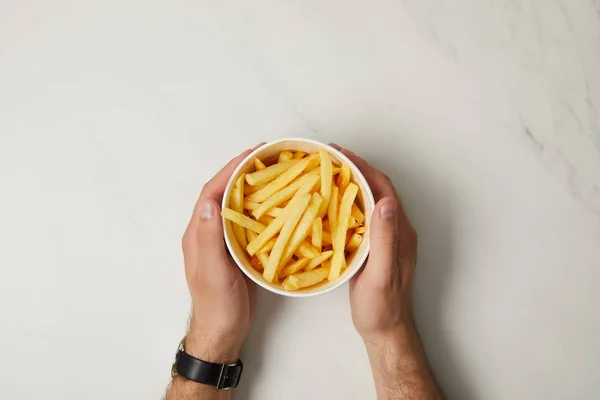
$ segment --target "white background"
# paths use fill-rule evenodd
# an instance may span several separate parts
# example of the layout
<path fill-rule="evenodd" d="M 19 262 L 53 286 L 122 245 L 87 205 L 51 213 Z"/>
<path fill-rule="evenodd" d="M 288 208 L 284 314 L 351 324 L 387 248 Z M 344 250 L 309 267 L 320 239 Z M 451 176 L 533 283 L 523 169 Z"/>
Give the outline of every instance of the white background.
<path fill-rule="evenodd" d="M 180 239 L 201 186 L 231 157 L 261 141 L 288 136 L 304 136 L 349 147 L 392 176 L 421 239 L 415 298 L 417 320 L 435 376 L 450 399 L 598 399 L 600 395 L 600 5 L 597 0 L 463 1 L 421 0 L 389 1 L 84 1 L 0 0 L 0 399 L 156 399 L 163 395 L 175 349 L 185 330 L 189 301 L 183 274 Z M 261 292 L 258 316 L 244 352 L 246 371 L 235 399 L 372 399 L 375 395 L 365 352 L 351 324 L 346 286 L 314 299 L 286 299 Z"/>

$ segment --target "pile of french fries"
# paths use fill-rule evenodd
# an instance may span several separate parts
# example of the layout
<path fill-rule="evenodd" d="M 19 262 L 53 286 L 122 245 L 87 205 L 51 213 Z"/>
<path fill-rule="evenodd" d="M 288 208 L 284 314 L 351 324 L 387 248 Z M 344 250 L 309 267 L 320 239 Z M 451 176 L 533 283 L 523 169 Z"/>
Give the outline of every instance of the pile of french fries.
<path fill-rule="evenodd" d="M 352 175 L 348 165 L 334 166 L 330 155 L 325 149 L 309 155 L 300 151 L 282 151 L 272 165 L 267 165 L 258 158 L 254 159 L 255 172 L 240 175 L 236 180 L 229 199 L 229 207 L 222 210 L 222 216 L 233 223 L 232 227 L 236 240 L 249 256 L 253 267 L 258 271 L 262 271 L 263 277 L 267 282 L 279 284 L 286 290 L 298 290 L 316 285 L 327 279 L 331 281 L 337 280 L 347 265 L 347 260 L 359 247 L 367 228 L 365 224 L 366 217 L 358 201 L 359 187 L 351 181 Z"/>

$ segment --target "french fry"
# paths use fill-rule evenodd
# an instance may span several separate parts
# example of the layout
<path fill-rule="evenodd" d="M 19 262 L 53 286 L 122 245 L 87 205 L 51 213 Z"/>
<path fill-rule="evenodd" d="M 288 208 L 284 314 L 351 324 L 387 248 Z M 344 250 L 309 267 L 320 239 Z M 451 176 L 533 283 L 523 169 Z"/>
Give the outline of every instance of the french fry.
<path fill-rule="evenodd" d="M 252 266 L 255 270 L 260 271 L 264 270 L 264 268 L 261 263 L 257 256 L 251 258 L 251 262 L 250 262 Z"/>
<path fill-rule="evenodd" d="M 300 160 L 290 160 L 285 163 L 295 163 L 292 167 L 288 169 L 276 178 L 270 182 L 263 188 L 247 197 L 248 201 L 263 202 L 278 191 L 284 188 L 305 170 L 314 155 L 312 155 Z M 246 176 L 246 180 L 251 175 L 250 174 Z M 267 170 L 269 167 L 266 169 L 257 173 L 259 173 Z"/>
<path fill-rule="evenodd" d="M 333 167 L 332 170 L 332 175 L 336 175 L 340 173 L 341 172 L 341 168 L 339 167 Z"/>
<path fill-rule="evenodd" d="M 334 241 L 334 253 L 329 274 L 328 281 L 333 281 L 339 278 L 342 268 L 345 262 L 344 245 L 351 209 L 358 192 L 358 187 L 355 183 L 350 183 L 347 188 L 342 198 L 338 218 Z"/>
<path fill-rule="evenodd" d="M 350 183 L 351 173 L 350 167 L 346 164 L 342 164 L 340 174 L 338 175 L 337 182 L 337 187 L 338 185 L 340 191 L 340 195 L 342 196 L 346 189 L 349 183 Z"/>
<path fill-rule="evenodd" d="M 266 226 L 273 222 L 274 218 L 267 215 L 263 215 L 262 217 L 258 219 L 258 221 Z"/>
<path fill-rule="evenodd" d="M 335 239 L 335 234 L 338 222 L 339 206 L 339 188 L 334 185 L 331 188 L 330 203 L 329 201 L 328 212 L 329 228 L 332 235 L 332 239 Z M 337 243 L 332 242 L 335 248 Z"/>
<path fill-rule="evenodd" d="M 317 284 L 325 280 L 330 272 L 328 268 L 317 268 L 317 269 L 310 271 L 292 275 L 289 276 L 283 281 L 282 286 L 287 290 L 296 290 L 312 286 Z"/>
<path fill-rule="evenodd" d="M 326 244 L 331 245 L 333 244 L 333 241 L 331 233 L 327 231 L 323 231 L 322 234 L 322 242 Z"/>
<path fill-rule="evenodd" d="M 320 162 L 321 168 L 321 185 L 320 190 L 321 196 L 323 200 L 320 211 L 318 216 L 323 217 L 327 211 L 330 199 L 332 186 L 332 171 L 333 167 L 331 159 L 329 155 L 326 150 L 322 149 L 319 153 Z"/>
<path fill-rule="evenodd" d="M 257 254 L 260 253 L 267 253 L 272 250 L 276 241 L 276 238 L 272 238 L 274 239 L 271 239 L 259 250 Z"/>
<path fill-rule="evenodd" d="M 292 160 L 282 163 L 274 164 L 262 170 L 257 171 L 246 175 L 246 182 L 250 185 L 255 186 L 267 184 L 277 178 L 286 171 L 292 167 L 300 162 L 299 160 Z"/>
<path fill-rule="evenodd" d="M 315 219 L 315 220 L 312 225 L 312 232 L 311 239 L 312 245 L 320 251 L 321 251 L 322 245 L 322 232 L 323 234 L 322 218 L 318 217 L 320 218 Z"/>
<path fill-rule="evenodd" d="M 361 224 L 365 221 L 366 217 L 365 216 L 360 209 L 356 203 L 355 202 L 352 206 L 351 214 L 359 224 Z"/>
<path fill-rule="evenodd" d="M 265 185 L 253 186 L 252 186 L 246 183 L 244 186 L 244 195 L 247 196 L 261 189 Z"/>
<path fill-rule="evenodd" d="M 320 166 L 320 158 L 317 154 L 317 156 L 311 159 L 305 171 L 308 172 L 309 172 L 314 170 Z"/>
<path fill-rule="evenodd" d="M 311 231 L 312 224 L 318 213 L 322 202 L 323 201 L 321 197 L 318 193 L 314 193 L 300 220 L 295 228 L 286 245 L 280 260 L 280 265 L 285 265 L 295 252 L 308 236 Z"/>
<path fill-rule="evenodd" d="M 293 159 L 301 159 L 305 157 L 306 155 L 306 153 L 302 151 L 296 151 L 293 155 Z"/>
<path fill-rule="evenodd" d="M 232 210 L 237 212 L 243 215 L 243 201 L 244 195 L 243 191 L 244 187 L 244 180 L 245 174 L 241 174 L 236 180 L 231 194 L 230 201 L 230 205 Z M 247 246 L 247 240 L 245 232 L 244 227 L 236 223 L 233 226 L 233 231 L 236 238 L 241 247 L 244 248 Z"/>
<path fill-rule="evenodd" d="M 279 278 L 282 279 L 297 272 L 301 270 L 307 265 L 310 260 L 310 258 L 301 258 L 290 265 L 289 265 L 282 269 L 280 273 L 279 274 Z"/>
<path fill-rule="evenodd" d="M 322 224 L 323 228 L 324 231 L 328 231 L 331 232 L 331 229 L 329 220 L 327 219 L 328 220 L 324 220 Z"/>
<path fill-rule="evenodd" d="M 277 161 L 278 163 L 282 163 L 290 160 L 294 157 L 294 153 L 288 150 L 285 150 L 280 153 L 279 154 L 279 158 Z"/>
<path fill-rule="evenodd" d="M 297 204 L 297 197 L 294 197 L 287 206 L 284 210 L 271 224 L 267 226 L 265 230 L 258 235 L 254 240 L 250 241 L 246 249 L 249 255 L 252 256 L 256 253 L 271 239 L 281 230 L 286 220 L 293 209 L 296 202 Z"/>
<path fill-rule="evenodd" d="M 303 257 L 314 258 L 319 256 L 320 252 L 309 243 L 305 241 L 305 242 L 302 243 L 298 249 L 295 254 L 301 258 Z"/>
<path fill-rule="evenodd" d="M 360 225 L 353 216 L 350 216 L 349 219 L 348 225 L 348 229 L 353 229 L 360 226 Z"/>
<path fill-rule="evenodd" d="M 263 271 L 268 262 L 268 255 L 264 253 L 257 253 L 255 257 L 251 258 L 253 259 L 256 257 L 260 264 L 260 268 L 259 268 L 255 266 L 256 271 Z M 250 242 L 255 239 L 258 235 L 257 233 L 247 228 L 245 230 L 248 242 Z"/>
<path fill-rule="evenodd" d="M 301 176 L 285 188 L 274 194 L 263 202 L 256 209 L 252 211 L 252 214 L 255 218 L 259 218 L 273 208 L 283 204 L 286 201 L 292 198 L 297 192 L 304 193 L 309 193 L 319 182 L 318 170 L 314 173 L 308 173 Z"/>
<path fill-rule="evenodd" d="M 246 210 L 252 211 L 256 209 L 261 206 L 261 203 L 257 203 L 248 201 L 249 200 L 244 200 L 243 203 L 243 208 Z M 277 217 L 283 210 L 283 208 L 276 207 L 268 210 L 264 215 L 266 215 L 272 217 Z"/>
<path fill-rule="evenodd" d="M 307 208 L 311 198 L 310 194 L 301 194 L 287 207 L 292 209 L 291 210 L 282 227 L 279 237 L 278 237 L 269 257 L 269 261 L 263 273 L 263 276 L 266 281 L 271 283 L 277 278 L 280 265 L 280 261 L 286 246 L 294 230 L 306 209 Z"/>
<path fill-rule="evenodd" d="M 259 159 L 255 157 L 254 160 L 255 169 L 256 171 L 260 171 L 266 168 L 265 164 Z"/>
<path fill-rule="evenodd" d="M 362 242 L 363 237 L 360 234 L 354 233 L 350 238 L 346 246 L 345 251 L 347 252 L 351 252 L 355 251 L 359 247 Z"/>
<path fill-rule="evenodd" d="M 334 253 L 334 251 L 328 251 L 322 253 L 317 257 L 311 260 L 310 261 L 307 265 L 305 269 L 307 271 L 313 270 L 314 269 L 322 263 L 332 257 Z"/>
<path fill-rule="evenodd" d="M 221 215 L 225 218 L 231 221 L 235 224 L 241 225 L 242 227 L 250 229 L 257 233 L 261 233 L 266 229 L 265 225 L 229 208 L 223 208 Z"/>
<path fill-rule="evenodd" d="M 363 234 L 367 231 L 367 227 L 366 226 L 362 226 L 360 227 L 359 227 L 355 229 L 355 233 L 362 234 Z"/>

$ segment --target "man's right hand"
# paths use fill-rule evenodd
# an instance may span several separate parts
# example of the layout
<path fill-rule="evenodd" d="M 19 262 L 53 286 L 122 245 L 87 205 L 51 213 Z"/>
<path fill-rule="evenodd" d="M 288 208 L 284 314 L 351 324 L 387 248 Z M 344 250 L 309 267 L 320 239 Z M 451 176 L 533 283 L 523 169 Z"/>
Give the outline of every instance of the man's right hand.
<path fill-rule="evenodd" d="M 437 399 L 441 398 L 427 365 L 424 353 L 413 323 L 412 312 L 412 288 L 417 252 L 417 235 L 404 211 L 400 200 L 389 178 L 352 152 L 336 145 L 332 145 L 346 155 L 361 171 L 369 183 L 377 203 L 371 218 L 370 229 L 371 250 L 366 266 L 352 279 L 350 287 L 350 300 L 354 325 L 364 341 L 369 355 L 379 399 Z"/>

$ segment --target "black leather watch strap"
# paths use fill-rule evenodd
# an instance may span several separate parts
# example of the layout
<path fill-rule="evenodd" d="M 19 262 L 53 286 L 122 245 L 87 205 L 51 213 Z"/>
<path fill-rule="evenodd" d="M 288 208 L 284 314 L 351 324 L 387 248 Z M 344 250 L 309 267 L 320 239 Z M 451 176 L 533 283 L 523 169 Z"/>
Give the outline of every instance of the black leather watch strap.
<path fill-rule="evenodd" d="M 233 364 L 220 364 L 204 361 L 187 354 L 184 350 L 180 349 L 176 355 L 175 370 L 179 376 L 180 375 L 190 380 L 200 383 L 214 386 L 218 389 L 225 390 L 235 388 L 239 383 L 243 367 L 242 361 L 238 359 L 237 363 Z"/>

